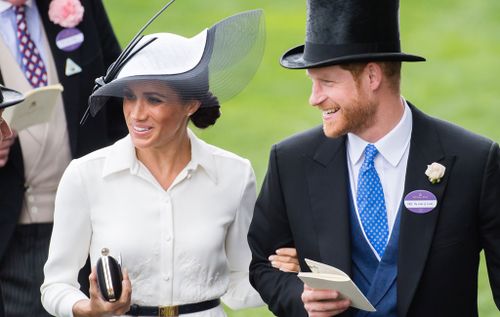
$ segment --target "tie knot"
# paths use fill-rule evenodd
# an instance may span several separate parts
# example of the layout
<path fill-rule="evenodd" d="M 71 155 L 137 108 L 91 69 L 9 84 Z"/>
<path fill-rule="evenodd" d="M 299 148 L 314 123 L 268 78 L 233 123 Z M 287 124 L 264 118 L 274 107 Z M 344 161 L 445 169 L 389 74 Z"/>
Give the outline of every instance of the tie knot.
<path fill-rule="evenodd" d="M 378 153 L 379 153 L 376 147 L 372 144 L 368 144 L 366 147 L 364 152 L 365 156 L 363 165 L 373 165 L 374 160 Z"/>
<path fill-rule="evenodd" d="M 14 6 L 16 14 L 23 14 L 24 16 L 25 10 L 25 6 L 24 4 L 22 5 Z"/>

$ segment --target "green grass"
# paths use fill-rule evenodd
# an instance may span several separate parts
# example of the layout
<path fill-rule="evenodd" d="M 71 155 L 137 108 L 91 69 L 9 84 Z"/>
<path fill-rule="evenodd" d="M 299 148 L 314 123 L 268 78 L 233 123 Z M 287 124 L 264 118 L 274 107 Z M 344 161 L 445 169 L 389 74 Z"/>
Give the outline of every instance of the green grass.
<path fill-rule="evenodd" d="M 495 140 L 500 141 L 500 88 L 496 73 L 500 68 L 500 0 L 484 0 L 480 1 L 460 0 L 425 1 L 407 0 L 402 2 L 400 13 L 401 34 L 403 51 L 424 56 L 428 61 L 424 63 L 408 63 L 403 66 L 403 96 L 431 115 L 450 121 Z M 145 33 L 172 32 L 189 37 L 229 15 L 248 9 L 261 8 L 265 9 L 267 28 L 267 39 L 265 55 L 260 68 L 250 85 L 237 97 L 222 105 L 223 116 L 216 126 L 205 131 L 195 131 L 206 141 L 232 151 L 250 159 L 260 184 L 266 170 L 269 149 L 271 145 L 289 135 L 321 123 L 320 113 L 307 104 L 310 84 L 303 71 L 292 71 L 281 68 L 278 63 L 279 57 L 289 48 L 303 43 L 305 31 L 305 0 L 219 0 L 215 1 L 177 0 Z M 122 46 L 126 44 L 138 30 L 165 1 L 151 0 L 105 0 L 105 4 Z M 498 311 L 493 302 L 484 267 L 482 263 L 479 287 L 480 316 L 498 316 Z M 230 317 L 273 316 L 264 308 L 235 312 L 227 311 Z"/>

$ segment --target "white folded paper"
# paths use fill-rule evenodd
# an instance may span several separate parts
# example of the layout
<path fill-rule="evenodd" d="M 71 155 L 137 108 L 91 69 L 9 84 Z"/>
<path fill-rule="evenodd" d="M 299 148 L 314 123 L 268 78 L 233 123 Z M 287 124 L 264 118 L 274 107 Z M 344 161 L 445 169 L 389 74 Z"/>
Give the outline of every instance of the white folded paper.
<path fill-rule="evenodd" d="M 63 86 L 59 84 L 55 84 L 34 89 L 24 94 L 25 100 L 13 107 L 6 108 L 3 114 L 4 118 L 11 128 L 19 131 L 34 125 L 49 122 L 51 118 L 58 98 L 63 90 Z"/>
<path fill-rule="evenodd" d="M 305 258 L 305 261 L 311 270 L 313 272 L 299 272 L 298 277 L 306 284 L 310 287 L 320 289 L 329 289 L 339 291 L 342 297 L 351 299 L 351 306 L 366 311 L 376 311 L 376 310 L 355 284 L 346 273 L 332 266 Z"/>

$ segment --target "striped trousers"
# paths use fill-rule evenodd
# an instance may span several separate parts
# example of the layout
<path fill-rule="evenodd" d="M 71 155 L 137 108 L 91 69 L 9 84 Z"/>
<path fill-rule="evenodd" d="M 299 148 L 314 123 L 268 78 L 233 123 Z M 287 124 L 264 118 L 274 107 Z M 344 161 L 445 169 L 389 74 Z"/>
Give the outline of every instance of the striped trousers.
<path fill-rule="evenodd" d="M 40 224 L 18 225 L 0 264 L 0 285 L 4 304 L 5 316 L 14 317 L 50 317 L 41 304 L 40 295 L 40 287 L 43 282 L 44 277 L 43 272 L 43 267 L 47 259 L 50 240 L 52 229 L 52 224 L 46 223 Z"/>

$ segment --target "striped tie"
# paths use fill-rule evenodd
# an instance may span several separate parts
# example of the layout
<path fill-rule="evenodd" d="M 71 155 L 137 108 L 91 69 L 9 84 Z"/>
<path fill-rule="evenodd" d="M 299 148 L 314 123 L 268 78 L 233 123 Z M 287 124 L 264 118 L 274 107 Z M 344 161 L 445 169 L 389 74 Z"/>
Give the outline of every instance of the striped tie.
<path fill-rule="evenodd" d="M 47 73 L 45 65 L 37 48 L 31 37 L 27 27 L 26 18 L 26 9 L 24 4 L 20 6 L 15 6 L 17 29 L 18 48 L 21 55 L 22 66 L 25 76 L 31 85 L 31 86 L 35 88 L 47 85 Z"/>

